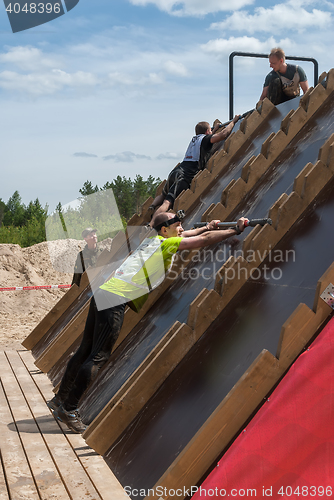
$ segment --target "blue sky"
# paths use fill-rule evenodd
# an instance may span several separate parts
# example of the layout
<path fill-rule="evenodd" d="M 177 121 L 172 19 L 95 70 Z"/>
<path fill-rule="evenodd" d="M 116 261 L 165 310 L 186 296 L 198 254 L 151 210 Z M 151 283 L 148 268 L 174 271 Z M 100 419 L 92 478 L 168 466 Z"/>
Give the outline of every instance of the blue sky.
<path fill-rule="evenodd" d="M 137 174 L 165 178 L 170 170 L 181 160 L 198 121 L 205 120 L 211 123 L 217 118 L 225 122 L 228 118 L 228 55 L 234 51 L 268 53 L 273 46 L 282 46 L 287 55 L 316 58 L 319 63 L 319 74 L 334 66 L 331 52 L 334 40 L 334 4 L 328 1 L 300 0 L 281 1 L 223 0 L 80 0 L 77 6 L 60 18 L 39 27 L 13 34 L 2 2 L 0 6 L 0 90 L 2 151 L 0 197 L 6 202 L 17 189 L 25 204 L 38 197 L 44 206 L 47 202 L 51 212 L 58 202 L 65 204 L 75 199 L 86 179 L 100 186 L 119 175 L 133 178 Z M 268 60 L 235 58 L 235 113 L 242 113 L 254 107 L 261 93 L 264 78 L 269 70 Z M 302 63 L 311 85 L 313 85 L 313 64 Z"/>

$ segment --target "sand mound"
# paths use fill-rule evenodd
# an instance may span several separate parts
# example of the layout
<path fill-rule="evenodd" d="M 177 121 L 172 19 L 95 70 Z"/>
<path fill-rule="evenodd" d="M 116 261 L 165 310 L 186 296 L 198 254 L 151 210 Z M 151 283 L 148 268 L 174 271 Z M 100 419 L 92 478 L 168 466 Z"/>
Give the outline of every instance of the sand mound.
<path fill-rule="evenodd" d="M 4 347 L 17 348 L 20 344 L 32 330 L 61 297 L 66 293 L 67 289 L 53 290 L 9 291 L 0 291 L 0 346 Z M 8 287 L 70 284 L 72 279 L 72 273 L 56 272 L 51 263 L 47 243 L 44 242 L 27 248 L 22 248 L 18 245 L 6 244 L 0 244 L 0 288 Z"/>
<path fill-rule="evenodd" d="M 18 349 L 23 341 L 33 329 L 69 289 L 54 289 L 52 290 L 5 291 L 0 291 L 0 349 L 9 348 Z M 70 284 L 72 280 L 72 273 L 59 271 L 61 266 L 53 266 L 51 262 L 48 242 L 42 242 L 31 247 L 25 248 L 12 244 L 0 244 L 0 288 L 30 286 L 51 285 Z M 68 254 L 68 240 L 61 240 L 53 247 L 53 251 L 61 255 Z M 103 248 L 110 247 L 111 240 L 102 243 Z M 76 240 L 74 256 L 76 256 L 78 245 Z M 54 254 L 50 253 L 54 264 Z"/>

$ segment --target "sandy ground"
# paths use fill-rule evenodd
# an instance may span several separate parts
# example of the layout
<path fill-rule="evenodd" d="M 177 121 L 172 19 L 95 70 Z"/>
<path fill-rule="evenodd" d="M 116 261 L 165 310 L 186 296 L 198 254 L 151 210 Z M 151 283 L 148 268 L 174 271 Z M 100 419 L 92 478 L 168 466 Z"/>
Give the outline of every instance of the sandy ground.
<path fill-rule="evenodd" d="M 10 348 L 15 349 L 21 348 L 21 343 L 48 312 L 69 289 L 55 289 L 53 290 L 6 291 L 0 291 L 0 349 Z M 70 284 L 72 279 L 72 273 L 58 271 L 54 269 L 50 258 L 48 244 L 44 242 L 27 248 L 22 248 L 18 245 L 8 244 L 0 244 L 0 288 L 11 287 Z"/>
<path fill-rule="evenodd" d="M 0 288 L 32 286 L 58 285 L 71 284 L 74 265 L 79 250 L 86 244 L 82 241 L 68 239 L 51 242 L 43 242 L 27 248 L 22 248 L 18 245 L 10 244 L 0 244 Z M 9 349 L 22 349 L 21 343 L 69 289 L 41 289 L 39 290 L 30 290 L 0 291 L 0 350 Z M 109 238 L 97 244 L 103 249 L 110 250 L 113 241 Z"/>

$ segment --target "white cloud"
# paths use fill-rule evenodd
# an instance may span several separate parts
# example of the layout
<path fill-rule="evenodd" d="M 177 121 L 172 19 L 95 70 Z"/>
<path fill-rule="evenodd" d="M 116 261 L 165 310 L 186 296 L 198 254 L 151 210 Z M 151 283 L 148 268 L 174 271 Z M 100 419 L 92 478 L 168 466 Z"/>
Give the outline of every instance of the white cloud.
<path fill-rule="evenodd" d="M 86 58 L 79 56 L 82 50 L 76 51 L 75 46 L 61 57 L 52 57 L 33 47 L 26 48 L 22 47 L 11 48 L 6 53 L 0 54 L 0 60 L 6 68 L 0 74 L 0 88 L 9 91 L 13 91 L 34 97 L 45 95 L 51 95 L 61 91 L 65 88 L 85 89 L 94 87 L 96 91 L 100 90 L 114 88 L 123 93 L 138 89 L 147 90 L 164 84 L 172 79 L 188 77 L 189 73 L 187 67 L 181 60 L 190 54 L 175 55 L 172 60 L 170 52 L 161 51 L 157 48 L 156 52 L 142 49 L 133 42 L 129 45 L 128 41 L 118 47 L 116 52 L 100 50 L 99 41 L 95 47 L 95 55 L 92 44 Z M 113 45 L 111 38 L 108 42 L 104 39 L 105 44 Z M 89 68 L 89 72 L 80 70 L 82 68 Z"/>
<path fill-rule="evenodd" d="M 140 86 L 140 87 L 150 85 L 159 85 L 164 82 L 163 75 L 155 73 L 150 73 L 147 75 L 134 75 L 136 74 L 130 75 L 125 73 L 115 72 L 109 74 L 104 82 L 104 85 L 109 86 L 107 85 L 113 86 L 118 85 L 135 87 Z"/>
<path fill-rule="evenodd" d="M 329 8 L 333 10 L 334 10 L 334 4 L 331 2 L 326 0 L 322 0 L 321 3 L 322 6 L 326 5 Z"/>
<path fill-rule="evenodd" d="M 97 81 L 95 77 L 90 73 L 80 71 L 71 74 L 58 69 L 54 69 L 47 73 L 41 73 L 21 74 L 11 71 L 4 71 L 0 73 L 0 88 L 17 93 L 27 94 L 35 97 L 43 95 L 51 95 L 65 88 L 86 89 L 96 85 Z"/>
<path fill-rule="evenodd" d="M 75 87 L 85 89 L 94 87 L 96 93 L 113 90 L 134 98 L 147 92 L 156 93 L 157 88 L 190 75 L 188 66 L 197 67 L 193 46 L 190 50 L 185 46 L 181 52 L 178 46 L 171 50 L 160 47 L 159 38 L 140 26 L 130 25 L 127 29 L 123 27 L 113 27 L 109 30 L 92 36 L 83 43 L 58 47 L 50 44 L 44 44 L 37 46 L 28 46 L 6 47 L 0 55 L 1 70 L 0 77 L 0 89 L 8 91 L 12 90 L 25 96 L 32 96 L 35 100 L 39 96 L 49 96 L 60 92 L 65 88 Z"/>
<path fill-rule="evenodd" d="M 147 160 L 151 160 L 151 157 L 144 155 L 136 154 L 130 151 L 124 151 L 126 152 L 119 153 L 112 155 L 104 156 L 103 159 L 106 160 L 113 160 L 116 162 L 132 162 L 136 159 L 137 160 L 145 159 Z"/>
<path fill-rule="evenodd" d="M 0 73 L 0 88 L 12 92 L 26 96 L 31 96 L 35 98 L 42 95 L 51 95 L 64 89 L 74 88 L 77 90 L 90 88 L 97 84 L 97 78 L 90 72 L 80 71 L 74 71 L 70 72 L 63 69 L 62 57 L 58 55 L 46 54 L 38 48 L 31 46 L 18 46 L 14 47 L 6 47 L 7 51 L 0 54 L 0 62 L 6 69 Z"/>
<path fill-rule="evenodd" d="M 35 47 L 29 46 L 22 46 L 10 47 L 6 46 L 7 52 L 0 54 L 0 61 L 2 64 L 13 65 L 21 70 L 28 71 L 37 71 L 42 69 L 51 68 L 59 65 L 59 61 L 53 56 L 45 56 L 41 50 Z"/>
<path fill-rule="evenodd" d="M 83 152 L 76 152 L 78 153 L 74 153 L 73 156 L 78 157 L 90 158 L 92 157 L 97 158 L 97 155 L 95 154 L 91 154 Z"/>
<path fill-rule="evenodd" d="M 287 3 L 291 3 L 297 7 L 308 6 L 315 6 L 320 5 L 323 9 L 325 5 L 326 6 L 334 10 L 334 6 L 330 1 L 326 0 L 287 0 Z"/>
<path fill-rule="evenodd" d="M 169 159 L 176 160 L 181 159 L 179 158 L 183 155 L 177 153 L 165 152 L 167 153 L 162 153 L 157 156 L 156 159 L 159 160 Z"/>
<path fill-rule="evenodd" d="M 259 32 L 282 33 L 282 22 L 284 26 L 284 31 L 293 30 L 299 33 L 309 30 L 310 28 L 315 29 L 328 28 L 332 21 L 332 13 L 316 9 L 312 9 L 312 11 L 308 11 L 301 6 L 309 3 L 295 0 L 284 3 L 277 4 L 270 8 L 261 7 L 255 8 L 255 14 L 250 14 L 245 11 L 234 12 L 231 16 L 227 17 L 224 21 L 211 24 L 211 29 L 239 31 L 245 31 L 251 34 Z"/>
<path fill-rule="evenodd" d="M 300 37 L 294 28 L 285 30 L 286 18 L 282 19 L 279 32 L 251 34 L 247 31 L 208 31 L 210 23 L 231 18 L 232 11 L 239 7 L 249 15 L 257 14 L 255 8 L 261 5 L 270 12 L 275 4 L 284 4 L 285 0 L 270 1 L 242 2 L 204 1 L 175 0 L 168 3 L 161 2 L 160 8 L 184 12 L 222 11 L 199 21 L 162 15 L 157 11 L 159 23 L 150 19 L 153 9 L 135 8 L 128 3 L 128 9 L 118 9 L 117 18 L 120 26 L 111 26 L 115 19 L 113 2 L 101 2 L 105 11 L 90 9 L 87 28 L 72 30 L 73 25 L 66 24 L 66 16 L 52 23 L 47 31 L 30 30 L 13 37 L 9 30 L 3 33 L 3 43 L 0 49 L 0 92 L 2 112 L 7 119 L 2 131 L 2 155 L 9 172 L 1 186 L 5 200 L 18 188 L 26 202 L 41 196 L 43 201 L 55 206 L 60 201 L 64 203 L 78 196 L 78 189 L 88 179 L 99 186 L 119 174 L 134 177 L 138 173 L 166 178 L 170 170 L 182 157 L 171 152 L 183 151 L 193 132 L 193 126 L 200 120 L 228 120 L 228 55 L 236 50 L 268 53 L 273 46 L 281 45 L 288 54 L 314 56 L 319 62 L 319 73 L 331 67 L 330 48 L 333 44 L 333 28 L 307 30 Z M 237 58 L 235 69 L 235 110 L 240 113 L 253 108 L 261 92 L 265 75 L 270 70 L 268 60 L 253 60 L 249 58 Z M 311 13 L 312 9 L 327 10 L 333 19 L 333 3 L 321 0 L 310 2 L 295 0 L 297 6 Z M 97 151 L 98 157 L 73 156 L 74 152 L 89 154 Z M 146 158 L 141 159 L 128 152 L 145 151 Z M 108 161 L 102 161 L 102 153 L 113 153 Z M 50 184 L 50 171 L 57 174 Z M 312 72 L 302 64 L 308 75 Z M 55 139 L 60 146 L 54 149 Z"/>
<path fill-rule="evenodd" d="M 247 5 L 253 4 L 255 0 L 236 0 L 232 3 L 228 0 L 205 0 L 207 1 L 199 0 L 130 0 L 133 5 L 144 6 L 151 4 L 155 5 L 159 9 L 175 16 L 201 16 L 212 13 L 223 11 L 231 11 L 239 9 Z"/>
<path fill-rule="evenodd" d="M 226 16 L 224 22 L 212 24 L 211 28 L 224 28 L 224 36 L 209 41 L 208 23 L 203 23 L 203 30 L 187 44 L 187 35 L 171 36 L 172 41 L 152 32 L 139 25 L 118 26 L 99 32 L 77 44 L 58 47 L 49 43 L 41 44 L 36 47 L 30 46 L 6 47 L 0 55 L 0 62 L 4 65 L 0 74 L 0 89 L 9 93 L 13 91 L 24 96 L 32 96 L 35 100 L 40 96 L 61 96 L 72 89 L 77 89 L 70 94 L 74 99 L 83 95 L 101 95 L 109 99 L 124 96 L 132 100 L 158 96 L 179 86 L 183 89 L 201 85 L 197 78 L 191 83 L 190 75 L 197 75 L 199 71 L 207 72 L 211 62 L 207 55 L 213 55 L 226 65 L 228 55 L 235 50 L 268 53 L 273 46 L 280 45 L 287 51 L 292 51 L 315 57 L 323 54 L 329 41 L 323 42 L 321 38 L 312 36 L 312 30 L 297 38 L 295 31 L 299 23 L 322 23 L 324 13 L 319 10 L 306 11 L 321 3 L 316 0 L 295 0 L 278 4 L 269 8 L 264 7 L 245 10 Z M 201 7 L 222 10 L 228 6 L 227 2 L 220 0 L 210 0 L 206 3 L 195 0 L 182 0 L 178 3 L 173 0 L 152 0 L 159 8 L 170 9 L 196 9 Z M 259 37 L 245 34 L 257 30 L 267 30 L 269 25 L 272 34 Z M 243 36 L 230 37 L 231 29 L 244 29 Z M 305 14 L 304 21 L 292 20 L 292 12 Z M 286 38 L 281 40 L 274 30 L 279 23 L 279 35 L 286 34 Z M 209 70 L 213 75 L 220 74 L 220 68 L 216 67 Z M 148 0 L 131 0 L 145 6 Z M 330 12 L 326 16 L 330 23 L 334 15 Z M 284 17 L 284 31 L 280 26 Z M 253 3 L 243 0 L 243 5 Z M 241 4 L 237 2 L 232 9 L 236 8 Z M 249 61 L 244 61 L 243 65 L 250 65 Z"/>
<path fill-rule="evenodd" d="M 277 41 L 272 37 L 263 42 L 256 38 L 244 36 L 242 37 L 231 37 L 228 39 L 221 38 L 209 41 L 201 46 L 202 50 L 207 53 L 214 55 L 225 60 L 227 55 L 234 51 L 239 51 L 261 53 L 268 53 L 268 50 L 277 45 L 282 45 L 287 46 L 289 40 L 283 40 Z"/>
<path fill-rule="evenodd" d="M 173 79 L 183 78 L 189 76 L 189 71 L 187 67 L 192 61 L 194 49 L 191 50 L 191 59 L 189 62 L 189 54 L 186 47 L 182 53 L 174 54 L 172 52 L 161 50 L 157 47 L 155 51 L 142 49 L 138 46 L 125 44 L 120 46 L 117 54 L 112 58 L 107 59 L 107 69 L 117 67 L 117 71 L 109 71 L 104 80 L 104 86 L 119 86 L 123 92 L 125 87 L 131 88 L 148 87 L 162 85 Z"/>
<path fill-rule="evenodd" d="M 174 75 L 183 77 L 188 76 L 188 72 L 186 67 L 181 63 L 170 60 L 165 62 L 164 67 L 167 72 Z"/>

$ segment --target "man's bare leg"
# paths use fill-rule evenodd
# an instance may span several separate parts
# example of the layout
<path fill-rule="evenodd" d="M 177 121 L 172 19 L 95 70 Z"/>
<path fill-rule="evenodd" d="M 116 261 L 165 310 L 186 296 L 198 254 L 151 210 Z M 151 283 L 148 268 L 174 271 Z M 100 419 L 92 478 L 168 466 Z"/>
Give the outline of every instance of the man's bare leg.
<path fill-rule="evenodd" d="M 165 198 L 163 194 L 159 194 L 161 195 L 156 196 L 149 208 L 150 210 L 151 208 L 153 209 L 152 212 L 163 203 L 164 199 Z"/>

